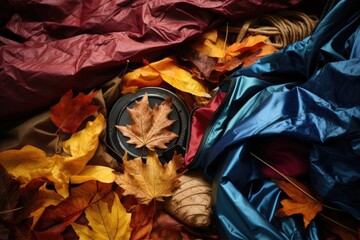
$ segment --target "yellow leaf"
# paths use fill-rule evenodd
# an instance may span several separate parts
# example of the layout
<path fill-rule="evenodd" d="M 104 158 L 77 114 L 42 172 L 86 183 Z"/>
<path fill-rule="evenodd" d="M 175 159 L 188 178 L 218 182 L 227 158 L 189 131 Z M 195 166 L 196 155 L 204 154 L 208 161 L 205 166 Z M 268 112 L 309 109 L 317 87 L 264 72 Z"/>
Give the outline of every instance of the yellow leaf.
<path fill-rule="evenodd" d="M 305 228 L 306 228 L 313 218 L 314 219 L 318 212 L 322 211 L 323 207 L 321 203 L 317 199 L 313 198 L 310 192 L 304 185 L 292 178 L 288 177 L 293 183 L 286 182 L 281 180 L 275 181 L 277 184 L 291 199 L 285 199 L 281 201 L 283 207 L 276 212 L 277 216 L 290 216 L 294 214 L 302 214 Z"/>
<path fill-rule="evenodd" d="M 64 170 L 70 175 L 75 175 L 82 171 L 85 166 L 89 160 L 93 157 L 95 153 L 99 143 L 99 136 L 102 131 L 106 125 L 106 121 L 103 115 L 100 113 L 94 121 L 89 121 L 84 129 L 71 135 L 71 138 L 63 143 L 63 147 L 64 151 L 71 155 L 64 158 Z"/>
<path fill-rule="evenodd" d="M 70 182 L 73 184 L 79 184 L 92 180 L 96 180 L 100 182 L 106 183 L 110 183 L 114 182 L 115 178 L 114 169 L 108 167 L 102 166 L 92 165 L 88 165 L 77 175 L 72 175 L 70 178 Z"/>
<path fill-rule="evenodd" d="M 28 184 L 33 178 L 43 178 L 53 182 L 56 190 L 59 194 L 65 198 L 69 195 L 68 188 L 70 175 L 76 174 L 82 171 L 87 162 L 92 158 L 98 146 L 98 138 L 105 125 L 105 118 L 100 114 L 93 122 L 88 123 L 85 129 L 73 134 L 71 138 L 64 143 L 64 150 L 70 154 L 70 156 L 63 156 L 58 154 L 48 157 L 44 151 L 31 145 L 28 145 L 19 150 L 7 150 L 0 153 L 0 163 L 6 170 L 23 184 Z"/>
<path fill-rule="evenodd" d="M 41 186 L 35 196 L 33 201 L 32 206 L 36 206 L 36 210 L 33 210 L 30 215 L 30 217 L 33 217 L 32 227 L 36 226 L 35 225 L 38 221 L 44 211 L 46 207 L 53 205 L 54 206 L 58 205 L 62 200 L 65 200 L 59 194 L 52 190 L 47 189 L 46 186 L 46 182 L 45 184 Z"/>
<path fill-rule="evenodd" d="M 29 183 L 31 179 L 38 178 L 45 178 L 54 183 L 56 189 L 62 196 L 66 197 L 68 192 L 67 187 L 68 182 L 67 179 L 67 175 L 63 171 L 64 157 L 59 155 L 55 155 L 49 158 L 44 151 L 30 145 L 28 145 L 19 150 L 10 150 L 4 151 L 0 153 L 0 163 L 8 172 L 10 174 L 17 178 L 21 183 L 25 184 Z"/>
<path fill-rule="evenodd" d="M 122 94 L 131 93 L 135 92 L 139 87 L 141 87 L 160 86 L 163 81 L 163 80 L 158 72 L 154 71 L 149 65 L 145 65 L 147 66 L 142 67 L 130 72 L 126 73 L 123 78 L 121 84 L 121 92 Z"/>
<path fill-rule="evenodd" d="M 131 218 L 131 214 L 126 212 L 126 210 L 121 203 L 117 194 L 113 193 L 115 196 L 115 198 L 110 212 L 109 207 L 107 202 L 102 201 L 98 195 L 97 196 L 98 201 L 90 206 L 84 211 L 90 227 L 75 223 L 71 224 L 74 230 L 81 240 L 125 240 L 130 239 L 131 230 L 130 224 Z"/>
<path fill-rule="evenodd" d="M 178 136 L 176 134 L 168 130 L 175 120 L 168 119 L 168 116 L 171 112 L 171 97 L 161 103 L 160 106 L 156 104 L 153 109 L 150 108 L 147 94 L 146 92 L 140 102 L 136 101 L 133 109 L 128 108 L 127 110 L 133 124 L 132 125 L 120 126 L 116 125 L 116 128 L 124 134 L 122 135 L 131 138 L 126 142 L 132 144 L 136 144 L 136 149 L 144 146 L 153 151 L 155 147 L 163 149 L 168 148 L 165 144 L 176 138 Z"/>
<path fill-rule="evenodd" d="M 193 78 L 191 73 L 182 68 L 180 68 L 172 58 L 167 57 L 159 61 L 151 63 L 145 66 L 128 73 L 124 76 L 122 84 L 122 91 L 129 92 L 134 90 L 134 86 L 159 86 L 163 80 L 181 91 L 190 93 L 196 96 L 211 97 L 206 88 L 197 80 Z M 146 81 L 149 84 L 145 84 Z"/>
<path fill-rule="evenodd" d="M 193 48 L 199 52 L 206 56 L 218 58 L 223 58 L 225 55 L 225 50 L 226 44 L 223 38 L 219 37 L 216 29 L 214 29 L 209 32 L 205 33 L 200 39 L 200 40 L 192 44 L 192 49 Z"/>
<path fill-rule="evenodd" d="M 140 204 L 148 204 L 153 200 L 163 201 L 163 197 L 167 197 L 171 196 L 173 192 L 180 184 L 179 177 L 182 175 L 176 172 L 181 166 L 183 162 L 181 155 L 175 155 L 169 163 L 162 165 L 158 158 L 157 154 L 149 150 L 145 165 L 140 157 L 131 160 L 127 160 L 127 154 L 123 157 L 124 174 L 117 174 L 115 180 L 118 185 L 124 189 L 124 195 L 133 195 L 136 197 Z"/>

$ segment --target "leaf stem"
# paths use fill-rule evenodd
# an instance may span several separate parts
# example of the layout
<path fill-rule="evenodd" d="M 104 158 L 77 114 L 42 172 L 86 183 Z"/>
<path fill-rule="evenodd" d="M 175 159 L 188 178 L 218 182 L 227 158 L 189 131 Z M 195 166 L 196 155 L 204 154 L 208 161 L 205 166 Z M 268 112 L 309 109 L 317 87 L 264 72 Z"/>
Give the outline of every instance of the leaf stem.
<path fill-rule="evenodd" d="M 301 191 L 303 193 L 315 201 L 321 204 L 325 207 L 333 210 L 340 211 L 344 211 L 341 209 L 335 208 L 324 204 L 319 202 L 318 200 L 301 188 L 294 183 L 291 179 L 269 164 L 256 155 L 254 153 L 250 152 L 251 155 L 264 164 L 273 170 L 285 179 L 295 187 Z M 319 212 L 318 214 L 324 218 L 344 228 L 353 233 L 357 234 L 358 232 L 355 230 L 350 228 L 331 218 Z"/>
<path fill-rule="evenodd" d="M 335 220 L 321 213 L 318 213 L 320 216 L 340 226 L 344 228 L 353 233 L 357 234 L 359 233 L 355 230 L 346 226 Z"/>
<path fill-rule="evenodd" d="M 22 209 L 24 207 L 18 207 L 18 208 L 2 211 L 0 211 L 0 214 L 5 214 L 14 212 Z"/>
<path fill-rule="evenodd" d="M 61 152 L 60 144 L 61 140 L 61 134 L 62 132 L 60 128 L 58 128 L 57 132 L 56 130 L 57 139 L 55 147 L 55 152 L 56 154 L 60 154 Z"/>
<path fill-rule="evenodd" d="M 307 196 L 316 202 L 320 202 L 310 194 L 304 190 L 300 187 L 295 184 L 291 179 L 269 164 L 256 155 L 254 153 L 250 152 L 251 155 L 264 164 L 273 170 L 277 173 L 282 177 L 285 179 L 295 187 Z"/>
<path fill-rule="evenodd" d="M 300 187 L 295 184 L 291 179 L 284 174 L 282 173 L 278 170 L 265 161 L 261 159 L 261 158 L 254 154 L 255 153 L 250 152 L 251 155 L 264 164 L 273 170 L 285 179 L 295 187 L 303 193 L 309 197 L 313 200 L 321 204 L 323 207 L 337 211 L 343 211 L 343 210 L 338 208 L 332 207 L 320 202 L 310 194 L 304 190 Z"/>
<path fill-rule="evenodd" d="M 119 76 L 120 79 L 123 79 L 124 75 L 127 73 L 128 67 L 130 61 L 128 58 L 126 61 L 126 64 L 122 72 Z"/>

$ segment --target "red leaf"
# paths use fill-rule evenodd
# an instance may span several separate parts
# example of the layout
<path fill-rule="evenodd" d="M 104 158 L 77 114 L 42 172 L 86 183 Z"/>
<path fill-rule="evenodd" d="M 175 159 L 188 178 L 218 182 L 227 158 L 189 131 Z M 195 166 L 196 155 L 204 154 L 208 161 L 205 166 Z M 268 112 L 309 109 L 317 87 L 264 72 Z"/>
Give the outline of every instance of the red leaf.
<path fill-rule="evenodd" d="M 132 230 L 130 239 L 132 240 L 149 239 L 152 230 L 153 224 L 153 219 L 155 215 L 156 209 L 156 205 L 153 200 L 153 202 L 148 205 L 141 204 L 134 207 L 131 212 L 132 213 L 131 224 Z"/>
<path fill-rule="evenodd" d="M 39 235 L 39 232 L 46 233 L 60 233 L 65 230 L 65 228 L 76 220 L 83 212 L 85 208 L 91 204 L 94 197 L 97 193 L 105 194 L 106 191 L 112 191 L 111 184 L 104 184 L 100 185 L 94 181 L 89 181 L 84 183 L 77 187 L 74 188 L 73 187 L 69 197 L 62 202 L 56 206 L 51 206 L 45 209 L 43 214 L 36 225 L 35 225 L 34 229 Z M 105 190 L 101 188 L 105 188 Z"/>
<path fill-rule="evenodd" d="M 72 133 L 76 132 L 84 120 L 88 117 L 95 113 L 99 108 L 99 106 L 91 105 L 92 101 L 94 97 L 99 91 L 96 91 L 87 95 L 80 93 L 75 97 L 73 99 L 73 94 L 72 90 L 70 90 L 64 94 L 61 99 L 59 103 L 51 107 L 50 112 L 51 112 L 50 117 L 53 123 L 60 129 L 64 132 L 68 133 Z"/>

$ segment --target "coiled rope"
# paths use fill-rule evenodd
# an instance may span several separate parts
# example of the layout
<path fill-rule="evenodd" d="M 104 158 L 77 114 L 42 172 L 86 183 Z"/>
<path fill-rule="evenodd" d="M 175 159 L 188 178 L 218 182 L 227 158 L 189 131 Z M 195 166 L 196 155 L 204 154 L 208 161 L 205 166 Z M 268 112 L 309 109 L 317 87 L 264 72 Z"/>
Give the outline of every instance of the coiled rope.
<path fill-rule="evenodd" d="M 311 34 L 315 27 L 319 19 L 316 16 L 308 15 L 302 12 L 294 11 L 283 11 L 275 14 L 270 14 L 264 15 L 254 18 L 245 20 L 241 27 L 229 27 L 228 30 L 230 32 L 238 32 L 236 41 L 240 42 L 246 37 L 250 35 L 262 35 L 269 36 L 268 43 L 273 45 L 279 49 L 283 48 L 287 45 L 303 39 Z"/>

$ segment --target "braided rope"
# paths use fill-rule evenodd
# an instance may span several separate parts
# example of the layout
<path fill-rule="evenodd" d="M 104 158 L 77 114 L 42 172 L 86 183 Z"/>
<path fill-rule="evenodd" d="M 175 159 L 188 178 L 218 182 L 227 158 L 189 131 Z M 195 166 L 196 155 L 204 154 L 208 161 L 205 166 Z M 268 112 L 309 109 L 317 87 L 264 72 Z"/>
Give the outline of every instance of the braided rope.
<path fill-rule="evenodd" d="M 317 16 L 309 16 L 304 13 L 295 11 L 284 11 L 275 14 L 271 14 L 261 16 L 244 21 L 241 27 L 230 27 L 228 30 L 231 32 L 238 32 L 236 41 L 240 42 L 246 37 L 250 35 L 262 35 L 269 36 L 268 43 L 269 43 L 280 49 L 285 47 L 287 45 L 303 39 L 312 33 L 318 20 Z"/>

